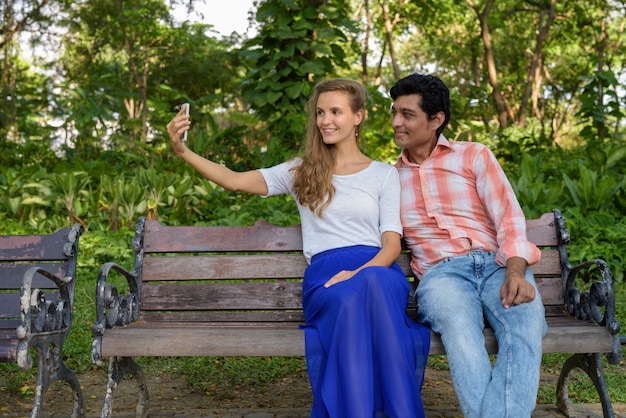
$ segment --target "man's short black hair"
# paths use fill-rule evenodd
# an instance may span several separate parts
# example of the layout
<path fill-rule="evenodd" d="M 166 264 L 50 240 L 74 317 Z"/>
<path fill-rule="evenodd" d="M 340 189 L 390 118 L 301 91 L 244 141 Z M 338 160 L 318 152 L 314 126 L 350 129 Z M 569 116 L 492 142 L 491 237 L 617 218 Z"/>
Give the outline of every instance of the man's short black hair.
<path fill-rule="evenodd" d="M 408 95 L 417 94 L 421 96 L 420 108 L 428 115 L 429 119 L 434 117 L 439 112 L 443 112 L 445 116 L 444 122 L 437 131 L 437 135 L 441 134 L 447 125 L 450 119 L 450 95 L 449 90 L 445 83 L 437 76 L 414 73 L 399 80 L 390 90 L 391 97 L 395 101 L 397 97 Z"/>

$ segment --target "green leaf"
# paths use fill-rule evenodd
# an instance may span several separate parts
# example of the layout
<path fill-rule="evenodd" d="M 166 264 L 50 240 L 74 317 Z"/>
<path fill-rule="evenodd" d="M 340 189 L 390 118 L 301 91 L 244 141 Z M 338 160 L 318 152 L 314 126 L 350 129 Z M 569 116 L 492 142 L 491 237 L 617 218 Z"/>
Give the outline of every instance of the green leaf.
<path fill-rule="evenodd" d="M 267 103 L 272 104 L 279 100 L 283 95 L 283 93 L 281 92 L 268 92 L 266 93 L 267 99 Z"/>
<path fill-rule="evenodd" d="M 606 161 L 606 166 L 609 167 L 625 159 L 626 157 L 626 146 L 624 146 L 610 152 Z"/>
<path fill-rule="evenodd" d="M 304 87 L 302 83 L 295 83 L 285 89 L 285 91 L 287 95 L 290 99 L 294 99 L 298 97 L 302 92 Z"/>
<path fill-rule="evenodd" d="M 324 68 L 323 64 L 317 61 L 306 61 L 299 69 L 299 73 L 303 73 L 322 74 L 324 72 Z"/>

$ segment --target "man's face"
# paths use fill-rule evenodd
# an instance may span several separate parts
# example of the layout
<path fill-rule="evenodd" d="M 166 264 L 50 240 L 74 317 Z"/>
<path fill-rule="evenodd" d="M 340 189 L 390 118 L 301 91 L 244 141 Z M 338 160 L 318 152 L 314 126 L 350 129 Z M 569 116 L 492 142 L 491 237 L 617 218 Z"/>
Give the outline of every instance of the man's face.
<path fill-rule="evenodd" d="M 394 139 L 397 146 L 404 149 L 419 151 L 426 151 L 430 152 L 437 140 L 436 130 L 440 126 L 437 118 L 429 120 L 428 115 L 421 109 L 421 95 L 417 94 L 398 96 L 392 106 L 392 127 L 395 133 Z"/>

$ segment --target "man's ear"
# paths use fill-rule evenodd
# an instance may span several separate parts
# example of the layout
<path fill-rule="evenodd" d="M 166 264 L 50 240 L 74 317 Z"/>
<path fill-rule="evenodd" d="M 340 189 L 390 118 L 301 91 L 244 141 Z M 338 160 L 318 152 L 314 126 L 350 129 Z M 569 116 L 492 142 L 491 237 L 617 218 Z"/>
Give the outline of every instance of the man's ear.
<path fill-rule="evenodd" d="M 431 121 L 434 125 L 435 124 L 437 130 L 440 126 L 442 126 L 445 120 L 445 115 L 443 111 L 439 111 L 441 112 L 437 112 L 431 119 Z"/>

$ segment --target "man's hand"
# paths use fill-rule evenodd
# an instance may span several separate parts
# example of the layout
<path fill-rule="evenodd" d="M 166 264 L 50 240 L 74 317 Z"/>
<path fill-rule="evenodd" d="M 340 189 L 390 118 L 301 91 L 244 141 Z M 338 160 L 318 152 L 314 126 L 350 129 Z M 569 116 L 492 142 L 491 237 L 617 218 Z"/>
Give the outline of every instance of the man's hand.
<path fill-rule="evenodd" d="M 526 260 L 520 257 L 512 257 L 507 260 L 505 280 L 501 290 L 501 296 L 502 302 L 505 308 L 534 300 L 536 295 L 535 288 L 525 278 L 525 271 L 527 267 L 527 263 Z"/>

